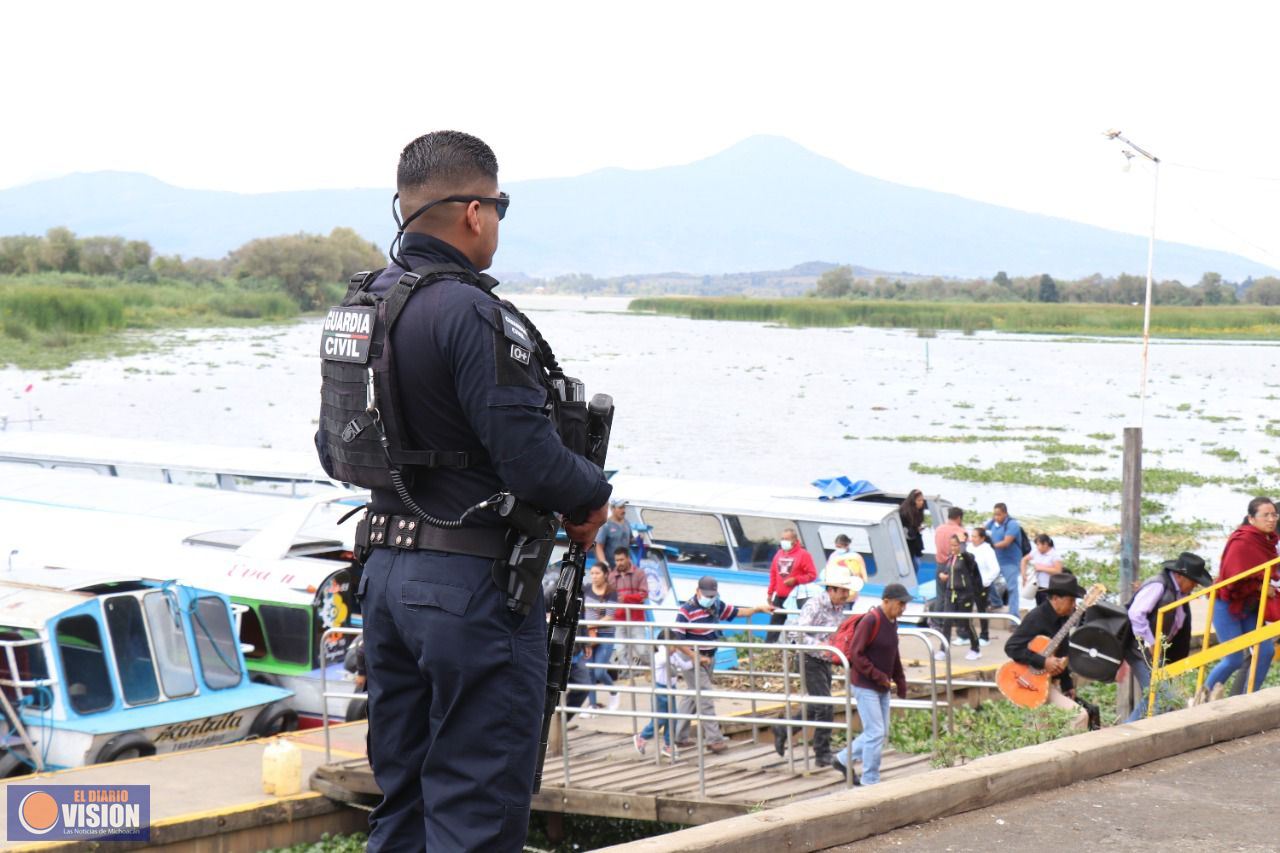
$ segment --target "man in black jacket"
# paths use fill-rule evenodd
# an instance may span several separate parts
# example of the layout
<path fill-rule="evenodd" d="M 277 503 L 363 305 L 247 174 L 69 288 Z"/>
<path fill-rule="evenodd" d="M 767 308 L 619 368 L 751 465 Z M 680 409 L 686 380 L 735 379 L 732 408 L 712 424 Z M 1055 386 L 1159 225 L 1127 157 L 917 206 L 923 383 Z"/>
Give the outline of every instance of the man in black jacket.
<path fill-rule="evenodd" d="M 1050 577 L 1047 600 L 1030 611 L 1006 642 L 1005 651 L 1010 659 L 1047 672 L 1052 676 L 1048 697 L 1048 702 L 1059 709 L 1078 711 L 1077 717 L 1072 722 L 1072 729 L 1084 730 L 1089 724 L 1088 711 L 1076 702 L 1075 691 L 1065 656 L 1045 656 L 1030 650 L 1029 644 L 1037 636 L 1053 637 L 1076 610 L 1076 600 L 1084 595 L 1084 591 L 1072 573 L 1063 572 Z"/>

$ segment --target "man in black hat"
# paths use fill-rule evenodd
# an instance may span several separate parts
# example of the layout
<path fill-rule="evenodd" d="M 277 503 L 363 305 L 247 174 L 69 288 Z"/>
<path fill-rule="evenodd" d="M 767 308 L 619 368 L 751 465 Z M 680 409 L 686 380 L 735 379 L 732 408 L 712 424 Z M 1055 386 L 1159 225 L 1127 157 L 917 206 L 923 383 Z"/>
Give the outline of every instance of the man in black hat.
<path fill-rule="evenodd" d="M 1053 637 L 1075 611 L 1077 601 L 1085 592 L 1072 573 L 1064 572 L 1050 576 L 1046 600 L 1030 611 L 1006 641 L 1005 652 L 1010 659 L 1047 672 L 1052 676 L 1048 697 L 1049 703 L 1063 710 L 1073 710 L 1079 712 L 1071 724 L 1073 729 L 1084 730 L 1089 726 L 1089 712 L 1077 703 L 1066 656 L 1046 656 L 1029 650 L 1030 642 L 1037 636 Z"/>
<path fill-rule="evenodd" d="M 1127 646 L 1125 658 L 1142 691 L 1135 695 L 1135 707 L 1125 722 L 1133 722 L 1145 716 L 1148 706 L 1146 695 L 1150 687 L 1152 658 L 1155 645 L 1154 634 L 1158 610 L 1187 595 L 1197 586 L 1208 586 L 1214 582 L 1202 558 L 1192 552 L 1182 552 L 1177 559 L 1164 562 L 1159 574 L 1144 582 L 1128 604 L 1127 609 L 1133 636 Z M 1190 651 L 1191 619 L 1189 604 L 1184 604 L 1164 618 L 1163 633 L 1170 643 L 1163 660 L 1169 662 L 1183 659 Z M 1170 709 L 1173 699 L 1162 690 L 1157 700 L 1156 714 Z"/>
<path fill-rule="evenodd" d="M 696 594 L 681 606 L 676 618 L 676 623 L 688 623 L 686 628 L 674 630 L 675 639 L 688 641 L 691 645 L 675 648 L 695 664 L 688 670 L 681 670 L 679 675 L 688 691 L 711 690 L 716 646 L 699 647 L 697 642 L 716 642 L 722 637 L 718 628 L 704 627 L 709 623 L 726 623 L 740 617 L 747 618 L 758 613 L 773 613 L 774 607 L 768 603 L 757 607 L 743 608 L 726 603 L 718 596 L 718 581 L 708 574 L 699 579 Z M 700 705 L 691 695 L 678 697 L 678 713 L 685 714 L 697 713 L 704 717 L 715 715 L 714 700 L 702 694 Z M 716 753 L 724 752 L 728 745 L 727 740 L 714 720 L 702 719 L 699 724 L 704 734 L 704 742 L 709 750 Z M 677 720 L 675 731 L 676 745 L 682 748 L 693 746 L 688 734 L 690 720 Z"/>

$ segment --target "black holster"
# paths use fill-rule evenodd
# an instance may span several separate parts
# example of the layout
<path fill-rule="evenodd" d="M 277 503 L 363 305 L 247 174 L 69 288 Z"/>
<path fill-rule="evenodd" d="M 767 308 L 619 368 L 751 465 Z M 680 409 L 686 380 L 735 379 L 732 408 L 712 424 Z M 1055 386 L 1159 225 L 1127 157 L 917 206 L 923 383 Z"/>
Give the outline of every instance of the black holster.
<path fill-rule="evenodd" d="M 541 511 L 510 494 L 494 510 L 511 525 L 517 535 L 507 560 L 494 562 L 493 571 L 494 582 L 507 595 L 507 608 L 521 615 L 528 614 L 534 604 L 555 545 L 555 537 L 559 524 L 554 514 Z"/>

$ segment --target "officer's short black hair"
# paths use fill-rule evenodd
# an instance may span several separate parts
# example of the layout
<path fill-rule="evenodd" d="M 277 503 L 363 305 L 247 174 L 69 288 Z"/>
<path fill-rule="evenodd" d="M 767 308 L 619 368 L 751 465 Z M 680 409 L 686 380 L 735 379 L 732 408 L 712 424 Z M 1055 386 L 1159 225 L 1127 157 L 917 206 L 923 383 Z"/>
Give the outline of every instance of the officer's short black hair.
<path fill-rule="evenodd" d="M 402 151 L 397 172 L 397 189 L 401 193 L 428 185 L 438 188 L 462 188 L 483 179 L 496 181 L 498 170 L 497 158 L 491 148 L 477 137 L 458 131 L 446 130 L 425 134 L 410 142 Z"/>

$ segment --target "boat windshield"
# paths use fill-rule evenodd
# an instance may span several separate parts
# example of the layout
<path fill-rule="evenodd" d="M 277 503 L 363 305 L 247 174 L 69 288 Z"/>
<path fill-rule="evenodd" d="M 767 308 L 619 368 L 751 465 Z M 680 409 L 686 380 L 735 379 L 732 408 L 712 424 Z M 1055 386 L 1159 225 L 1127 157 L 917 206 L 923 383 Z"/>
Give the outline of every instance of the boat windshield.
<path fill-rule="evenodd" d="M 724 568 L 730 568 L 733 564 L 731 554 L 719 518 L 713 514 L 645 508 L 641 510 L 641 521 L 651 527 L 651 536 L 655 543 L 674 547 L 678 552 L 675 558 L 676 563 L 693 563 L 697 565 Z"/>
<path fill-rule="evenodd" d="M 313 613 L 311 608 L 306 606 L 287 606 L 262 604 L 259 608 L 262 622 L 272 654 L 282 662 L 307 665 L 311 662 L 311 644 Z"/>
<path fill-rule="evenodd" d="M 0 690 L 14 706 L 27 700 L 34 709 L 47 710 L 52 706 L 52 696 L 48 687 L 34 686 L 24 686 L 18 682 L 28 683 L 46 680 L 49 676 L 43 648 L 39 643 L 39 636 L 34 630 L 13 628 L 0 628 Z"/>
<path fill-rule="evenodd" d="M 146 614 L 161 684 L 165 694 L 170 697 L 188 696 L 195 693 L 196 685 L 188 647 L 177 602 L 171 594 L 155 591 L 144 595 L 143 606 Z"/>
<path fill-rule="evenodd" d="M 780 550 L 779 539 L 783 530 L 790 529 L 798 531 L 799 527 L 795 521 L 783 518 L 740 515 L 725 516 L 736 541 L 735 551 L 740 569 L 751 571 L 770 572 L 773 556 Z"/>
<path fill-rule="evenodd" d="M 68 698 L 73 710 L 82 715 L 108 710 L 115 705 L 115 697 L 98 622 L 93 616 L 78 615 L 59 620 L 56 629 L 56 643 L 62 665 Z"/>
<path fill-rule="evenodd" d="M 134 595 L 118 595 L 106 598 L 103 603 L 107 627 L 125 702 L 131 705 L 145 704 L 157 701 L 160 697 L 160 690 L 141 605 Z"/>
<path fill-rule="evenodd" d="M 222 599 L 211 596 L 204 596 L 197 599 L 193 610 L 193 627 L 195 634 L 197 651 L 206 684 L 213 689 L 222 689 L 239 685 L 242 679 L 242 672 L 238 642 L 234 636 L 227 606 Z"/>

